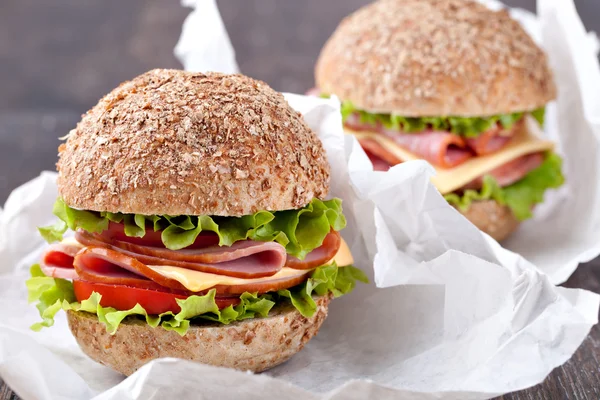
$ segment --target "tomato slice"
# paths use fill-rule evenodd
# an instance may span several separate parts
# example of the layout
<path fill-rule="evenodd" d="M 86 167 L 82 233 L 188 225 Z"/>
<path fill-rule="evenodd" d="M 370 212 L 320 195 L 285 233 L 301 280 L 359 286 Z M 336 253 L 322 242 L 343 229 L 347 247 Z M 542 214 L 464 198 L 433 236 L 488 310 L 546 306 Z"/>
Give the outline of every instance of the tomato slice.
<path fill-rule="evenodd" d="M 103 307 L 112 307 L 118 310 L 128 310 L 139 304 L 151 315 L 159 314 L 170 311 L 174 313 L 181 311 L 181 310 L 175 299 L 184 299 L 189 296 L 156 290 L 132 287 L 120 285 L 97 283 L 80 280 L 74 280 L 73 285 L 76 299 L 80 302 L 89 298 L 93 292 L 99 293 L 102 297 L 100 303 Z M 230 305 L 237 305 L 240 301 L 239 297 L 216 297 L 215 300 L 220 310 Z"/>

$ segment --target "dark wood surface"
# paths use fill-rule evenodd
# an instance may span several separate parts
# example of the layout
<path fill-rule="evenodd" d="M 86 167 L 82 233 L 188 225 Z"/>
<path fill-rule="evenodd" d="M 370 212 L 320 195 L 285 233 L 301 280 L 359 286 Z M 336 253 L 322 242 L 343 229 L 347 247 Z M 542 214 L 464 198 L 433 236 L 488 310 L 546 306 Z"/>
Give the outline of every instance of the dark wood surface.
<path fill-rule="evenodd" d="M 105 93 L 122 81 L 155 67 L 176 68 L 180 65 L 171 54 L 187 11 L 181 8 L 178 1 L 142 0 L 113 0 L 93 1 L 71 0 L 0 0 L 0 205 L 13 188 L 39 174 L 42 169 L 54 169 L 58 139 L 74 127 L 80 115 L 88 109 Z M 313 66 L 321 47 L 342 17 L 369 1 L 365 0 L 305 0 L 301 1 L 251 0 L 229 0 L 220 2 L 223 18 L 235 47 L 241 69 L 246 74 L 266 81 L 280 91 L 302 92 L 313 85 Z M 600 328 L 596 327 L 569 362 L 553 371 L 542 385 L 505 396 L 501 399 L 600 399 Z M 565 286 L 585 288 L 600 294 L 600 259 L 580 267 Z M 600 0 L 577 0 L 576 4 L 588 28 L 600 32 Z M 0 379 L 0 400 L 17 398 Z M 508 4 L 533 9 L 536 0 L 509 0 Z"/>

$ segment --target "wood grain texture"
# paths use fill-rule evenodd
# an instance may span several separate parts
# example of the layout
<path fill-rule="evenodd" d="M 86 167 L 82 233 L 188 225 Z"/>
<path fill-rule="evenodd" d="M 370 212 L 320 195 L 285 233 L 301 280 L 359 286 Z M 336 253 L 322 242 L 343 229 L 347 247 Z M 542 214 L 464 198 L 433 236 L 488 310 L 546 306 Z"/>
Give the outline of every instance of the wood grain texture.
<path fill-rule="evenodd" d="M 18 396 L 12 392 L 8 386 L 4 384 L 4 383 L 1 378 L 0 381 L 0 400 L 19 400 Z"/>
<path fill-rule="evenodd" d="M 105 0 L 96 2 L 75 0 L 2 0 L 0 6 L 0 142 L 0 204 L 4 201 L 12 189 L 39 174 L 42 169 L 54 169 L 58 139 L 74 127 L 80 115 L 88 109 L 105 93 L 122 81 L 155 67 L 176 68 L 180 66 L 171 53 L 179 35 L 181 24 L 188 11 L 180 7 L 177 1 L 145 0 Z M 262 0 L 227 0 L 219 3 L 225 23 L 237 52 L 238 63 L 245 74 L 264 80 L 281 91 L 302 92 L 313 85 L 313 66 L 321 47 L 343 17 L 369 0 L 314 0 L 292 1 Z M 560 399 L 595 400 L 600 398 L 600 328 L 595 327 L 571 360 L 551 373 L 544 383 L 533 388 L 500 397 L 506 400 Z M 600 294 L 600 259 L 579 268 L 565 286 L 586 288 Z M 600 31 L 600 2 L 596 0 L 575 0 L 588 29 Z M 507 0 L 506 4 L 533 9 L 536 0 Z M 17 399 L 7 386 L 0 381 L 0 400 Z"/>

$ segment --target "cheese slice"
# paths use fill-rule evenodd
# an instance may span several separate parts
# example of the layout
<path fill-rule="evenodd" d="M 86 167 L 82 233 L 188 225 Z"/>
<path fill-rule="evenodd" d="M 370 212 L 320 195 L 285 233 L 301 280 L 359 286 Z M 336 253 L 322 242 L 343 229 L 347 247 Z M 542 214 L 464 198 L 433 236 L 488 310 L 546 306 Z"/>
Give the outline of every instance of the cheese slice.
<path fill-rule="evenodd" d="M 63 238 L 63 240 L 59 243 L 62 244 L 77 247 L 82 250 L 85 246 L 79 242 L 77 241 L 75 237 L 65 237 L 67 238 Z"/>
<path fill-rule="evenodd" d="M 442 194 L 450 193 L 463 187 L 475 179 L 513 160 L 525 155 L 554 149 L 555 144 L 551 141 L 542 139 L 542 133 L 539 125 L 533 117 L 527 116 L 523 128 L 519 129 L 509 144 L 496 153 L 483 156 L 474 157 L 453 168 L 443 168 L 434 166 L 437 174 L 431 178 L 432 182 Z M 359 138 L 367 138 L 376 141 L 383 147 L 404 161 L 410 161 L 422 158 L 400 147 L 392 140 L 382 134 L 371 132 L 354 131 L 345 127 L 346 133 L 352 134 Z"/>
<path fill-rule="evenodd" d="M 354 264 L 354 260 L 350 250 L 346 242 L 341 237 L 341 242 L 340 247 L 337 252 L 333 259 L 329 261 L 329 263 L 334 262 L 339 266 L 346 266 Z"/>
<path fill-rule="evenodd" d="M 193 292 L 199 292 L 213 287 L 219 285 L 226 285 L 231 286 L 265 282 L 278 279 L 298 277 L 307 273 L 307 270 L 299 270 L 285 267 L 272 276 L 259 278 L 248 279 L 238 278 L 192 270 L 174 266 L 160 265 L 148 265 L 149 268 L 163 276 L 178 281 L 189 290 Z M 347 245 L 342 238 L 340 249 L 334 257 L 329 263 L 335 261 L 338 266 L 346 266 L 353 263 L 353 258 Z"/>

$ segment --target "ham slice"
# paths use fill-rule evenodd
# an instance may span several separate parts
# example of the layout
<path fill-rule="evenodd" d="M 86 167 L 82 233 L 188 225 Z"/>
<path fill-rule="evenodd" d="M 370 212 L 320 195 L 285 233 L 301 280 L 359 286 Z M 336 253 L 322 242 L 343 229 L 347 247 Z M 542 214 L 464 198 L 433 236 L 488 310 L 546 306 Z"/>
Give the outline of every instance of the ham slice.
<path fill-rule="evenodd" d="M 334 257 L 341 245 L 340 234 L 332 230 L 325 238 L 322 245 L 310 253 L 303 261 L 287 255 L 285 248 L 276 242 L 240 241 L 229 247 L 220 247 L 211 245 L 213 238 L 208 235 L 192 247 L 175 251 L 160 247 L 144 245 L 138 238 L 126 242 L 121 235 L 122 228 L 111 227 L 109 234 L 93 234 L 80 230 L 76 232 L 76 240 L 73 244 L 63 243 L 50 246 L 44 257 L 47 275 L 111 285 L 121 285 L 146 289 L 166 291 L 183 295 L 191 293 L 181 283 L 158 272 L 149 266 L 173 266 L 208 273 L 238 278 L 242 281 L 227 285 L 218 285 L 214 287 L 219 295 L 238 295 L 247 291 L 263 293 L 291 287 L 304 282 L 314 267 L 322 265 Z M 300 271 L 292 275 L 281 275 L 268 279 L 282 269 L 284 265 Z M 156 244 L 158 237 L 149 236 L 147 243 Z"/>
<path fill-rule="evenodd" d="M 63 243 L 56 243 L 49 246 L 46 250 L 42 258 L 40 265 L 42 272 L 46 275 L 50 277 L 72 280 L 76 278 L 77 274 L 73 267 L 73 262 L 75 256 L 82 247 L 75 244 Z"/>
<path fill-rule="evenodd" d="M 384 172 L 389 170 L 389 169 L 393 166 L 388 163 L 380 158 L 379 158 L 373 154 L 365 150 L 365 152 L 367 155 L 373 166 L 373 170 L 376 171 L 382 171 Z"/>
<path fill-rule="evenodd" d="M 461 137 L 450 132 L 435 131 L 429 130 L 417 133 L 405 133 L 398 131 L 387 129 L 381 124 L 375 126 L 361 122 L 358 114 L 353 114 L 348 117 L 344 123 L 348 128 L 359 131 L 375 131 L 388 137 L 401 147 L 413 153 L 434 165 L 445 168 L 451 168 L 464 162 L 473 156 L 472 151 L 468 148 L 465 140 Z M 378 157 L 383 159 L 388 162 L 393 161 L 388 153 L 382 157 L 379 153 L 375 153 Z M 369 149 L 372 153 L 374 149 Z"/>
<path fill-rule="evenodd" d="M 74 267 L 79 278 L 93 282 L 109 284 L 116 284 L 147 289 L 158 289 L 163 287 L 184 291 L 187 289 L 177 281 L 165 277 L 149 268 L 148 266 L 134 258 L 117 251 L 108 248 L 88 246 L 77 254 L 74 260 Z"/>
<path fill-rule="evenodd" d="M 307 270 L 315 268 L 325 264 L 335 256 L 341 245 L 341 238 L 339 232 L 331 231 L 325 238 L 322 245 L 308 254 L 303 261 L 295 257 L 288 255 L 287 258 L 286 267 L 303 270 Z"/>
<path fill-rule="evenodd" d="M 358 140 L 361 146 L 362 146 L 373 165 L 374 170 L 379 171 L 387 171 L 391 166 L 396 165 L 402 163 L 402 160 L 379 144 L 376 140 L 364 138 Z"/>
<path fill-rule="evenodd" d="M 498 183 L 500 187 L 506 187 L 518 181 L 530 172 L 540 166 L 544 160 L 544 152 L 525 155 L 509 162 L 483 175 L 491 175 Z M 378 157 L 374 153 L 366 152 L 373 164 L 375 170 L 383 171 L 387 171 L 392 165 L 385 160 Z M 478 190 L 483 186 L 483 177 L 482 175 L 465 186 L 460 190 L 473 189 Z"/>
<path fill-rule="evenodd" d="M 532 153 L 518 158 L 503 165 L 485 174 L 486 175 L 491 175 L 498 183 L 502 187 L 508 186 L 520 180 L 531 171 L 541 166 L 544 160 L 544 153 Z M 483 184 L 483 176 L 482 176 L 469 183 L 461 190 L 472 189 L 479 190 Z"/>
<path fill-rule="evenodd" d="M 285 265 L 287 255 L 284 247 L 276 242 L 240 241 L 229 247 L 212 246 L 196 249 L 171 250 L 164 248 L 139 245 L 118 240 L 106 241 L 106 237 L 79 230 L 76 234 L 77 240 L 87 246 L 105 247 L 119 252 L 149 265 L 170 265 L 210 273 L 248 279 L 275 275 Z"/>
<path fill-rule="evenodd" d="M 408 133 L 402 133 L 385 129 L 383 133 L 400 146 L 424 159 L 434 165 L 444 168 L 451 168 L 461 164 L 469 159 L 473 156 L 472 152 L 467 148 L 465 140 L 461 137 L 448 132 L 432 131 L 427 131 L 416 134 Z"/>
<path fill-rule="evenodd" d="M 87 247 L 77 254 L 74 261 L 75 268 L 80 280 L 111 285 L 119 285 L 154 290 L 167 291 L 177 294 L 192 294 L 179 282 L 164 276 L 156 272 L 143 263 L 118 251 L 100 247 Z M 295 286 L 305 281 L 310 271 L 306 273 L 284 278 L 270 280 L 266 279 L 259 282 L 250 281 L 246 283 L 233 285 L 218 285 L 197 293 L 205 293 L 213 287 L 218 295 L 237 295 L 247 292 L 265 293 Z"/>
<path fill-rule="evenodd" d="M 497 125 L 475 138 L 464 138 L 451 132 L 427 130 L 416 133 L 406 133 L 399 131 L 387 129 L 381 124 L 374 125 L 361 122 L 358 114 L 351 114 L 343 124 L 353 130 L 375 132 L 385 135 L 392 140 L 399 146 L 426 160 L 436 167 L 449 168 L 459 165 L 474 156 L 490 154 L 498 151 L 508 144 L 517 131 L 522 126 L 523 121 L 516 123 L 510 130 L 505 130 Z M 384 150 L 375 140 L 361 139 L 361 145 L 372 154 L 392 165 L 395 165 L 405 160 L 400 160 L 393 154 Z"/>
<path fill-rule="evenodd" d="M 310 270 L 305 273 L 306 274 L 278 279 L 274 279 L 260 282 L 254 282 L 245 284 L 233 285 L 218 285 L 214 287 L 217 295 L 224 296 L 240 295 L 245 292 L 261 294 L 289 288 L 300 284 L 306 281 L 309 278 Z"/>
<path fill-rule="evenodd" d="M 523 120 L 514 125 L 511 129 L 506 130 L 497 125 L 497 126 L 487 131 L 475 138 L 467 138 L 466 140 L 468 147 L 472 149 L 478 156 L 490 154 L 496 152 L 505 146 L 522 126 L 524 122 Z"/>
<path fill-rule="evenodd" d="M 115 250 L 138 260 L 148 265 L 170 265 L 210 273 L 246 279 L 272 276 L 285 266 L 297 269 L 311 269 L 324 264 L 335 256 L 340 247 L 341 241 L 339 233 L 332 231 L 326 236 L 322 245 L 308 254 L 304 261 L 287 255 L 284 247 L 275 242 L 264 242 L 248 240 L 236 242 L 230 247 L 211 246 L 199 248 L 188 248 L 180 250 L 171 250 L 161 247 L 145 246 L 114 239 L 107 239 L 106 235 L 91 234 L 81 230 L 76 233 L 77 239 L 83 244 L 88 246 L 105 247 Z"/>
<path fill-rule="evenodd" d="M 124 225 L 122 224 L 110 222 L 107 230 L 99 234 L 104 242 L 110 242 L 114 240 L 135 244 L 142 246 L 159 247 L 165 248 L 161 238 L 162 231 L 154 232 L 151 227 L 147 227 L 145 234 L 143 238 L 131 237 L 127 236 L 124 231 Z M 213 232 L 201 232 L 191 246 L 187 247 L 187 249 L 203 248 L 205 247 L 218 245 L 219 241 L 219 238 L 217 234 Z"/>

